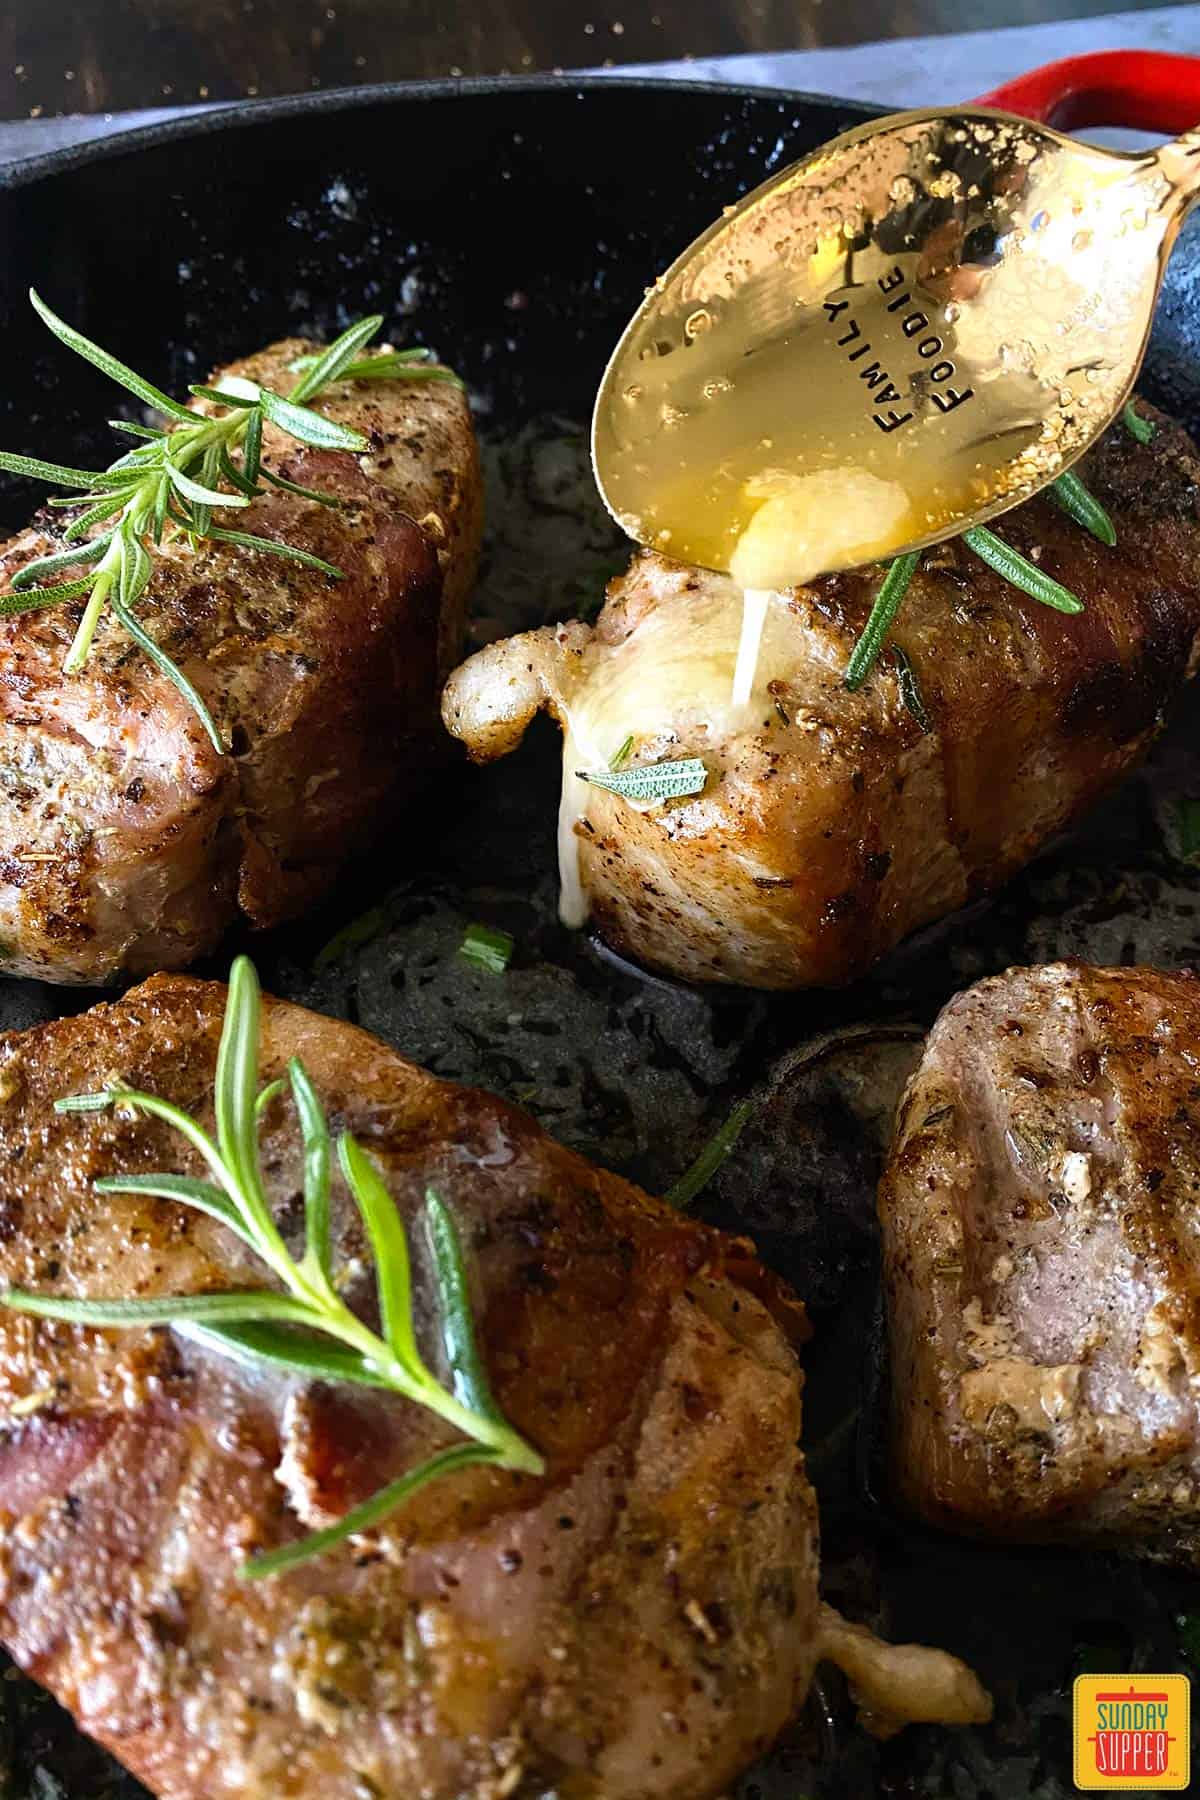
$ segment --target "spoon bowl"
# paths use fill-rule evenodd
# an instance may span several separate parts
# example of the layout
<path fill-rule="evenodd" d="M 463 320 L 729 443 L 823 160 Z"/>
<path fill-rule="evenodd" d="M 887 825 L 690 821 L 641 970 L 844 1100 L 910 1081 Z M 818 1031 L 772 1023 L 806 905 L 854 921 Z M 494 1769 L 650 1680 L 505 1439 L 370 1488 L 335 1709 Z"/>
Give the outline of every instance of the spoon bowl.
<path fill-rule="evenodd" d="M 1200 181 L 1200 133 L 1189 133 L 1153 152 L 1122 154 L 1079 143 L 1044 125 L 977 106 L 897 114 L 846 133 L 753 191 L 702 234 L 656 282 L 619 341 L 599 389 L 593 421 L 593 459 L 599 485 L 612 514 L 639 543 L 766 590 L 937 543 L 1016 505 L 1062 474 L 1114 418 L 1127 398 L 1140 365 L 1167 256 Z"/>

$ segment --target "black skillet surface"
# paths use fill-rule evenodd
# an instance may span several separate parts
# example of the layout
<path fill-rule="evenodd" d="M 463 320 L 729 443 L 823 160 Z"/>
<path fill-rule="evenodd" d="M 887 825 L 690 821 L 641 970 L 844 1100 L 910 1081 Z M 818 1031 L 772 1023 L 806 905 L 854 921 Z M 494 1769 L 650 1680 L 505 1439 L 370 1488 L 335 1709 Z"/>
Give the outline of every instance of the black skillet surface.
<path fill-rule="evenodd" d="M 975 1732 L 910 1731 L 881 1748 L 854 1730 L 843 1687 L 823 1681 L 789 1742 L 738 1788 L 739 1800 L 880 1795 L 969 1800 L 1051 1800 L 1070 1793 L 1069 1686 L 1078 1670 L 1189 1669 L 1200 1656 L 1200 1586 L 1099 1556 L 986 1550 L 910 1529 L 893 1515 L 879 1474 L 873 1185 L 894 1096 L 914 1053 L 914 1033 L 960 985 L 1010 963 L 1073 954 L 1104 961 L 1200 962 L 1200 775 L 1194 695 L 1142 774 L 995 900 L 927 934 L 850 992 L 783 997 L 698 993 L 617 967 L 555 922 L 556 733 L 542 726 L 518 755 L 484 774 L 460 771 L 402 839 L 389 836 L 319 915 L 252 946 L 266 982 L 277 991 L 362 1023 L 432 1070 L 517 1097 L 562 1139 L 661 1192 L 679 1174 L 734 1100 L 754 1088 L 763 1106 L 700 1204 L 710 1217 L 746 1230 L 810 1302 L 819 1332 L 810 1350 L 806 1440 L 824 1511 L 826 1596 L 898 1639 L 925 1638 L 967 1655 L 998 1696 L 995 1725 Z M 383 311 L 396 341 L 432 342 L 470 379 L 488 452 L 489 550 L 477 608 L 481 636 L 592 608 L 623 551 L 590 486 L 582 429 L 607 352 L 648 281 L 727 201 L 866 114 L 850 104 L 756 91 L 596 80 L 381 89 L 236 109 L 40 160 L 0 175 L 0 444 L 75 463 L 105 451 L 114 392 L 45 336 L 24 299 L 33 282 L 65 317 L 176 391 L 223 360 L 293 330 L 327 333 L 363 311 Z M 11 1673 L 0 1689 L 0 1800 L 127 1800 L 140 1791 L 73 1731 L 57 1709 Z M 1145 374 L 1151 396 L 1200 421 L 1200 236 L 1188 232 L 1175 255 Z M 0 989 L 0 1023 L 14 1027 L 88 1004 L 94 995 L 13 982 Z M 518 951 L 503 978 L 476 971 L 454 953 L 473 919 L 512 930 Z M 36 496 L 15 482 L 0 492 L 0 519 L 17 525 Z"/>

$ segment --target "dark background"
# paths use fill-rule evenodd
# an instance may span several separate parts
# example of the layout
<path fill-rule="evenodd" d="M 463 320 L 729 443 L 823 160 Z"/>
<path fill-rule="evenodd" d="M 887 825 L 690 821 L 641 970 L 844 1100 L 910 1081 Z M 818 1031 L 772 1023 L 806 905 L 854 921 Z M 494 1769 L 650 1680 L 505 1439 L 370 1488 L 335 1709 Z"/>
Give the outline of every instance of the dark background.
<path fill-rule="evenodd" d="M 10 0 L 0 8 L 0 118 L 93 112 L 296 92 L 312 88 L 413 78 L 540 71 L 603 64 L 843 45 L 890 37 L 1023 25 L 1157 3 L 1147 0 L 990 0 L 56 0 Z"/>

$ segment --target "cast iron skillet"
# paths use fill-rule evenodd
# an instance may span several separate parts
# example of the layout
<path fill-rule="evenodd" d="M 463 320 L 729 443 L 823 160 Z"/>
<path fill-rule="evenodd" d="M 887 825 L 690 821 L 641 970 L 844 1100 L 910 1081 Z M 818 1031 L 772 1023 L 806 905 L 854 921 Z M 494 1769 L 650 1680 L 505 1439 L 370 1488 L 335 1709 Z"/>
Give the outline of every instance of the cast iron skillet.
<path fill-rule="evenodd" d="M 701 1204 L 710 1218 L 747 1230 L 811 1303 L 818 1332 L 808 1360 L 807 1443 L 823 1506 L 827 1595 L 899 1639 L 924 1637 L 968 1656 L 998 1696 L 996 1725 L 974 1732 L 911 1731 L 881 1748 L 851 1729 L 846 1694 L 832 1681 L 818 1689 L 794 1735 L 739 1788 L 742 1796 L 953 1794 L 959 1800 L 1060 1794 L 1070 1786 L 1069 1683 L 1077 1669 L 1186 1668 L 1187 1614 L 1200 1611 L 1197 1587 L 1094 1556 L 988 1550 L 914 1531 L 892 1515 L 876 1465 L 873 1184 L 890 1105 L 923 1025 L 958 986 L 1009 963 L 1072 954 L 1106 960 L 1200 961 L 1200 873 L 1186 860 L 1180 803 L 1200 794 L 1194 703 L 1143 776 L 993 902 L 917 941 L 848 994 L 780 997 L 699 993 L 619 967 L 556 925 L 553 838 L 558 738 L 546 727 L 516 757 L 488 772 L 450 774 L 433 813 L 351 875 L 320 915 L 253 945 L 265 982 L 277 991 L 362 1023 L 439 1073 L 494 1088 L 528 1105 L 558 1137 L 663 1192 L 737 1097 L 756 1087 L 764 1104 Z M 24 298 L 34 282 L 57 310 L 156 380 L 177 391 L 221 361 L 293 330 L 325 334 L 366 310 L 386 313 L 395 340 L 433 342 L 471 381 L 487 443 L 492 527 L 478 612 L 509 629 L 591 605 L 624 553 L 591 492 L 581 432 L 607 352 L 649 280 L 729 200 L 870 110 L 810 96 L 650 82 L 544 80 L 377 89 L 232 108 L 31 161 L 0 173 L 0 444 L 73 463 L 106 451 L 114 391 L 47 338 Z M 137 1792 L 27 1683 L 0 1684 L 0 1792 L 85 1800 Z M 1200 258 L 1192 231 L 1175 254 L 1144 378 L 1148 392 L 1195 424 L 1200 420 Z M 1044 110 L 1070 92 L 1078 123 L 1090 123 L 1088 95 L 1133 113 L 1128 83 L 1112 62 L 1089 60 L 1024 97 Z M 17 1026 L 91 1003 L 97 996 L 25 983 L 0 984 L 0 1025 Z M 505 977 L 472 970 L 454 951 L 473 919 L 512 930 L 518 950 Z M 15 482 L 0 489 L 0 523 L 18 525 L 39 495 Z M 1155 102 L 1186 106 L 1176 71 Z"/>

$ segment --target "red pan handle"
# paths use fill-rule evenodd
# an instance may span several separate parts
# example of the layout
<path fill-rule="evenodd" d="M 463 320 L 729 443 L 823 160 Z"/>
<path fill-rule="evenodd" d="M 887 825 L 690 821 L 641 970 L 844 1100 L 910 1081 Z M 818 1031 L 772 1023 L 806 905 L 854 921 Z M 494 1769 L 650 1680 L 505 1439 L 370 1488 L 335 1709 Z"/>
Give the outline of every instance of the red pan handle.
<path fill-rule="evenodd" d="M 1152 51 L 1116 50 L 1084 54 L 1047 64 L 1000 86 L 980 98 L 978 102 L 1066 130 L 1100 126 L 1125 126 L 1174 136 L 1200 124 L 1200 58 Z"/>

